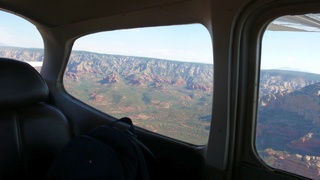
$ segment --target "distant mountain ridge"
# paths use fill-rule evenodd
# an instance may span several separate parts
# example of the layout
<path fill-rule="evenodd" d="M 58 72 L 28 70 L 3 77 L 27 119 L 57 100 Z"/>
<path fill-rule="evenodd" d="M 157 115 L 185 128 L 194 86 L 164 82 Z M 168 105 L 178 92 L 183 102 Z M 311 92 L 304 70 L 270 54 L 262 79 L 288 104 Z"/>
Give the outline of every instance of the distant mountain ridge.
<path fill-rule="evenodd" d="M 260 73 L 260 82 L 259 97 L 260 103 L 263 107 L 265 103 L 266 103 L 272 99 L 276 99 L 278 95 L 279 96 L 284 96 L 284 95 L 298 90 L 309 85 L 314 84 L 318 82 L 320 82 L 320 75 L 318 74 L 314 74 L 310 73 L 293 71 L 285 70 L 262 70 Z"/>
<path fill-rule="evenodd" d="M 98 82 L 105 83 L 117 83 L 120 81 L 124 81 L 136 85 L 143 86 L 145 85 L 162 86 L 169 84 L 176 86 L 184 86 L 189 89 L 200 90 L 211 92 L 213 91 L 213 65 L 209 64 L 183 62 L 150 58 L 129 56 L 117 55 L 102 54 L 83 51 L 73 51 L 70 57 L 66 72 L 67 77 L 77 80 L 81 78 L 86 78 L 86 74 L 91 73 L 95 74 L 101 78 Z M 17 47 L 0 47 L 0 56 L 30 62 L 39 62 L 43 61 L 43 49 L 15 48 Z"/>
<path fill-rule="evenodd" d="M 44 57 L 44 51 L 43 49 L 31 48 L 22 48 L 6 46 L 0 46 L 0 57 L 4 57 L 8 58 L 15 59 L 23 61 L 36 62 L 42 62 Z"/>
<path fill-rule="evenodd" d="M 80 51 L 75 51 L 71 54 L 66 72 L 67 76 L 76 80 L 80 78 L 84 78 L 85 74 L 91 73 L 104 77 L 99 81 L 102 83 L 116 83 L 121 81 L 125 81 L 132 84 L 141 86 L 148 85 L 160 86 L 168 84 L 176 86 L 184 85 L 189 89 L 194 89 L 206 91 L 213 91 L 213 65 L 205 64 L 162 60 L 151 58 L 146 58 L 126 56 L 91 53 Z"/>
<path fill-rule="evenodd" d="M 124 80 L 135 85 L 141 85 L 152 84 L 155 86 L 160 86 L 166 83 L 174 85 L 184 85 L 190 89 L 200 89 L 206 91 L 213 91 L 213 85 L 214 73 L 212 64 L 192 63 L 157 59 L 151 58 L 116 55 L 101 54 L 83 51 L 73 51 L 70 58 L 66 71 L 67 76 L 74 79 L 85 78 L 84 75 L 88 73 L 93 73 L 103 77 L 99 81 L 102 83 L 117 83 Z M 285 70 L 261 70 L 260 77 L 260 98 L 265 102 L 277 96 L 289 93 L 297 90 L 301 88 L 320 81 L 320 75 L 316 74 Z M 43 49 L 29 48 L 21 48 L 4 46 L 0 46 L 0 56 L 26 61 L 39 62 L 43 61 L 44 54 Z"/>

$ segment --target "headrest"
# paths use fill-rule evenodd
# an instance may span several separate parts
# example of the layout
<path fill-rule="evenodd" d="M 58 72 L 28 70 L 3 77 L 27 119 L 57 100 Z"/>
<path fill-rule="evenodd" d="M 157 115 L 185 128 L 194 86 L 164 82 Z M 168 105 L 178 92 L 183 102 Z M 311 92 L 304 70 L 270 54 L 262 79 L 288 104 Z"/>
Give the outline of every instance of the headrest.
<path fill-rule="evenodd" d="M 0 58 L 0 108 L 8 108 L 22 106 L 33 103 L 40 102 L 47 100 L 49 92 L 48 86 L 39 73 L 30 65 L 24 62 L 11 59 L 4 58 Z"/>

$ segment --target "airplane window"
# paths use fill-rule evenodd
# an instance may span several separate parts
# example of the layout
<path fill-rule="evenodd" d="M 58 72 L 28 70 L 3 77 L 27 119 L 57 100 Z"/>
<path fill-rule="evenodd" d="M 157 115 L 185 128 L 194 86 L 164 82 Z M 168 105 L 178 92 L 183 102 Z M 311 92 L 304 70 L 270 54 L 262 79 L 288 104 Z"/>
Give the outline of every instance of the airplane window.
<path fill-rule="evenodd" d="M 72 95 L 87 104 L 105 113 L 118 118 L 125 116 L 131 117 L 136 125 L 151 131 L 186 142 L 199 145 L 207 144 L 212 109 L 213 93 L 213 58 L 211 38 L 206 28 L 198 23 L 189 25 L 182 25 L 141 28 L 103 32 L 82 37 L 75 42 L 64 76 L 64 87 Z"/>
<path fill-rule="evenodd" d="M 44 47 L 41 35 L 33 24 L 22 18 L 12 14 L 6 12 L 0 11 L 0 57 L 15 59 L 27 62 L 40 71 L 42 64 L 44 53 Z"/>
<path fill-rule="evenodd" d="M 274 168 L 304 176 L 309 178 L 316 179 L 320 179 L 320 97 L 320 53 L 319 49 L 320 35 L 320 14 L 303 14 L 305 15 L 287 16 L 281 17 L 273 21 L 265 32 L 263 37 L 262 46 L 260 78 L 260 83 L 258 111 L 256 131 L 256 148 L 260 157 L 265 163 Z"/>

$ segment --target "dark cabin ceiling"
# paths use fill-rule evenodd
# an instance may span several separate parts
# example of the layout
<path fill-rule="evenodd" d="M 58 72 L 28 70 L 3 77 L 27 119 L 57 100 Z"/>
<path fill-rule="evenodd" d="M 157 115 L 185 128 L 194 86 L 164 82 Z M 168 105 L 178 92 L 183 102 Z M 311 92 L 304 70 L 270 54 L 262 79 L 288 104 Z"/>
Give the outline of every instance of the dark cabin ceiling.
<path fill-rule="evenodd" d="M 0 0 L 0 8 L 7 9 L 13 12 L 21 15 L 27 17 L 32 20 L 43 25 L 53 27 L 94 19 L 135 11 L 161 5 L 163 5 L 185 1 L 187 0 Z"/>

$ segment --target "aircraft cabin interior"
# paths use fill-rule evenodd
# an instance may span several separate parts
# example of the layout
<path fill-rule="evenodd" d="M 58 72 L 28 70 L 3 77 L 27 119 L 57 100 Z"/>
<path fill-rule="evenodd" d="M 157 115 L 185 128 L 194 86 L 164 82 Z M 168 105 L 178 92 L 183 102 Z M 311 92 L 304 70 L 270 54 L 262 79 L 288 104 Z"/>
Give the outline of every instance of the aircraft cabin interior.
<path fill-rule="evenodd" d="M 75 139 L 89 135 L 97 127 L 108 126 L 122 118 L 116 129 L 106 130 L 110 138 L 118 138 L 117 132 L 125 133 L 141 153 L 147 176 L 142 177 L 135 171 L 134 175 L 119 170 L 118 166 L 109 163 L 111 169 L 105 169 L 106 174 L 120 175 L 118 179 L 183 180 L 204 180 L 219 179 L 223 180 L 320 179 L 320 1 L 312 0 L 140 0 L 133 1 L 123 0 L 55 0 L 0 0 L 0 179 L 60 179 L 83 176 L 89 168 L 75 169 L 75 176 L 52 178 L 48 174 L 57 158 L 75 160 L 69 168 L 79 165 L 84 155 L 74 158 L 90 145 L 86 145 L 71 152 L 70 156 L 61 156 L 61 152 Z M 127 159 L 128 153 L 121 154 L 115 149 L 113 159 Z M 132 122 L 129 129 L 122 131 L 129 117 Z M 91 159 L 85 162 L 92 166 L 96 162 Z M 96 164 L 95 173 L 103 167 Z M 62 162 L 59 168 L 66 167 L 67 162 Z M 105 155 L 97 158 L 102 162 Z"/>

